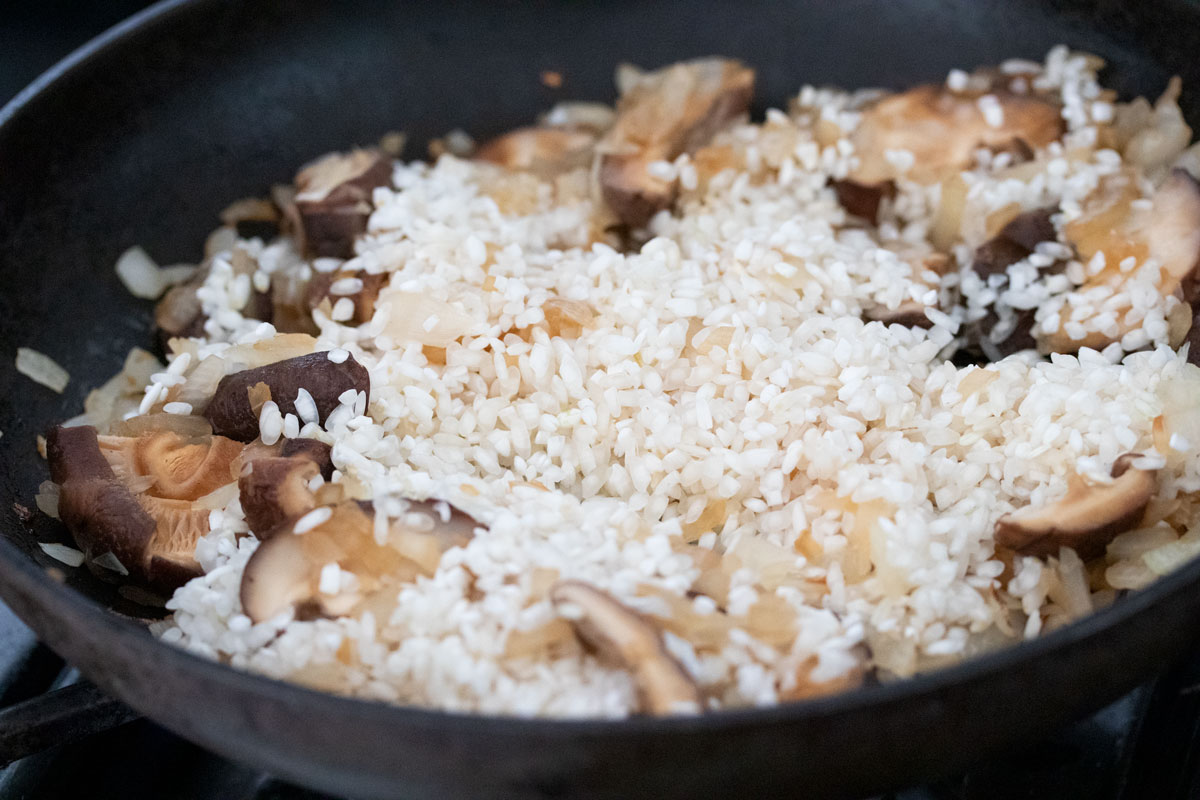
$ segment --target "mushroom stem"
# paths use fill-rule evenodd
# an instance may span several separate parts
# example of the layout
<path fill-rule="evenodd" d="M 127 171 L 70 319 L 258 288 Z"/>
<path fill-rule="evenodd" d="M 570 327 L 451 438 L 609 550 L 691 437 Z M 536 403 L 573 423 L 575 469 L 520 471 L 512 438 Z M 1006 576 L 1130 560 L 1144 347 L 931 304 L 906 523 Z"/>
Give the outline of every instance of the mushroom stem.
<path fill-rule="evenodd" d="M 656 628 L 643 616 L 596 587 L 580 581 L 569 580 L 557 583 L 550 591 L 550 598 L 571 624 L 578 638 L 600 654 L 631 672 L 638 692 L 641 710 L 653 715 L 699 713 L 702 708 L 702 700 L 697 686 L 680 664 L 668 653 Z"/>
<path fill-rule="evenodd" d="M 1141 521 L 1156 487 L 1157 470 L 1136 468 L 1133 463 L 1143 456 L 1137 453 L 1127 453 L 1117 458 L 1111 472 L 1114 481 L 1110 484 L 1092 485 L 1077 478 L 1062 499 L 1047 506 L 1027 507 L 1001 517 L 996 524 L 994 538 L 998 546 L 1008 548 L 1021 555 L 1043 557 L 1057 555 L 1061 547 L 1073 548 L 1085 560 L 1101 555 L 1107 546 L 1116 536 L 1137 526 Z"/>

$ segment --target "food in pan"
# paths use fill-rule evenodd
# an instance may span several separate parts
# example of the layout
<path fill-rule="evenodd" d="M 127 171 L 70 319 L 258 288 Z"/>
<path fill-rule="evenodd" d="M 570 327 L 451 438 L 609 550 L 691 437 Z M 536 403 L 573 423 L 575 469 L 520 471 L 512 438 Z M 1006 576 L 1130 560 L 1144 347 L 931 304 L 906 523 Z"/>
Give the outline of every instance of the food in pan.
<path fill-rule="evenodd" d="M 123 257 L 120 275 L 141 296 L 162 295 L 154 315 L 169 364 L 135 350 L 121 374 L 89 396 L 85 414 L 47 436 L 50 473 L 38 506 L 63 520 L 91 569 L 164 598 L 172 616 L 154 627 L 164 640 L 245 669 L 348 695 L 465 711 L 560 716 L 692 713 L 797 700 L 936 668 L 1055 629 L 1149 583 L 1200 551 L 1200 342 L 1192 322 L 1200 244 L 1200 154 L 1176 105 L 1177 80 L 1155 101 L 1122 102 L 1097 82 L 1098 59 L 1056 47 L 1042 63 L 1012 61 L 897 93 L 804 88 L 788 105 L 749 122 L 755 73 L 739 62 L 711 57 L 655 70 L 619 68 L 617 105 L 562 103 L 533 124 L 476 145 L 460 133 L 435 143 L 436 160 L 396 161 L 394 144 L 330 154 L 302 168 L 291 185 L 228 206 L 195 271 L 159 270 L 137 250 Z"/>

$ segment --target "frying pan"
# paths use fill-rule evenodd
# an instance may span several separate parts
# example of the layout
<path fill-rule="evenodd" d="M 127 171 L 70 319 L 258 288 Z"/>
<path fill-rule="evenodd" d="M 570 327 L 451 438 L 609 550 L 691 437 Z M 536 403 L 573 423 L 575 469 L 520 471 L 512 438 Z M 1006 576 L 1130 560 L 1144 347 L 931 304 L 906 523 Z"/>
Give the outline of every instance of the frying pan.
<path fill-rule="evenodd" d="M 475 0 L 452 3 L 170 0 L 134 17 L 71 55 L 0 112 L 0 256 L 5 282 L 0 309 L 0 595 L 48 643 L 103 689 L 175 732 L 227 756 L 324 790 L 364 797 L 854 796 L 944 774 L 1098 708 L 1162 668 L 1190 644 L 1200 620 L 1200 563 L 1193 563 L 1112 607 L 1040 639 L 914 679 L 777 708 L 724 712 L 696 718 L 564 722 L 452 714 L 339 698 L 234 670 L 160 643 L 146 632 L 140 610 L 106 586 L 43 556 L 37 541 L 68 541 L 60 525 L 27 509 L 47 470 L 35 453 L 35 435 L 79 410 L 87 390 L 118 370 L 129 347 L 150 344 L 149 304 L 129 297 L 111 271 L 117 253 L 138 242 L 163 263 L 194 259 L 219 210 L 231 199 L 261 192 L 313 156 L 403 128 L 420 154 L 426 140 L 458 125 L 482 138 L 525 122 L 560 98 L 612 100 L 611 69 L 621 59 L 649 66 L 710 53 L 740 57 L 759 70 L 759 104 L 780 104 L 803 83 L 901 87 L 1011 56 L 1039 58 L 1057 41 L 1099 53 L 1110 61 L 1105 80 L 1124 95 L 1157 95 L 1173 72 L 1184 77 L 1186 111 L 1194 126 L 1198 118 L 1200 6 L 1173 3 L 1103 4 L 928 0 L 877 2 L 605 2 L 515 3 Z M 12 355 L 22 344 L 45 352 L 68 368 L 72 382 L 60 397 L 15 373 Z M 538 75 L 549 68 L 566 76 L 559 92 L 539 84 Z"/>

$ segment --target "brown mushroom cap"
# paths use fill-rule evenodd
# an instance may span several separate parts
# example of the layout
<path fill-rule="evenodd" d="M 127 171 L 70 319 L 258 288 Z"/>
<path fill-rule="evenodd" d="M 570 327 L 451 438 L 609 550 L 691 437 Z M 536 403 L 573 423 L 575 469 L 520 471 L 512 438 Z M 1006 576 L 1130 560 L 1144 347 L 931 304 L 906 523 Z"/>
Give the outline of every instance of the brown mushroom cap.
<path fill-rule="evenodd" d="M 47 437 L 47 454 L 53 480 L 60 485 L 59 515 L 90 564 L 109 552 L 137 579 L 167 593 L 201 572 L 192 555 L 198 538 L 208 530 L 208 511 L 193 509 L 190 502 L 135 495 L 116 475 L 101 450 L 95 429 L 89 426 L 54 428 Z"/>
<path fill-rule="evenodd" d="M 883 200 L 894 198 L 897 190 L 894 181 L 884 181 L 871 184 L 867 184 L 847 179 L 830 181 L 830 185 L 834 190 L 839 203 L 847 213 L 865 220 L 873 225 L 877 224 L 879 210 Z"/>
<path fill-rule="evenodd" d="M 390 278 L 387 273 L 372 274 L 361 270 L 353 272 L 319 273 L 310 281 L 305 296 L 305 304 L 310 311 L 316 308 L 324 301 L 336 302 L 340 297 L 347 297 L 354 302 L 354 310 L 351 318 L 342 323 L 349 325 L 359 325 L 368 321 L 373 317 L 379 294 Z M 346 295 L 331 295 L 330 290 L 334 282 L 347 278 L 356 278 L 361 281 L 362 287 L 359 291 Z"/>
<path fill-rule="evenodd" d="M 596 587 L 580 581 L 560 581 L 551 588 L 550 598 L 561 611 L 573 606 L 567 617 L 579 639 L 605 657 L 632 673 L 639 697 L 640 708 L 643 712 L 656 715 L 687 713 L 698 713 L 702 708 L 702 700 L 697 686 L 685 670 L 666 650 L 656 627 L 643 616 Z"/>
<path fill-rule="evenodd" d="M 1001 272 L 1013 264 L 1029 256 L 1041 242 L 1056 241 L 1057 234 L 1051 218 L 1058 211 L 1057 207 L 1047 207 L 1019 213 L 1011 220 L 992 238 L 976 249 L 971 268 L 982 278 Z"/>
<path fill-rule="evenodd" d="M 1116 459 L 1111 473 L 1115 480 L 1111 484 L 1091 485 L 1079 479 L 1072 482 L 1066 495 L 1058 501 L 1047 506 L 1027 507 L 1003 516 L 996 524 L 994 536 L 997 545 L 1027 556 L 1045 557 L 1057 555 L 1061 547 L 1073 548 L 1084 560 L 1100 555 L 1115 536 L 1137 527 L 1155 490 L 1157 470 L 1137 469 L 1132 463 L 1143 456 L 1137 453 L 1127 453 Z"/>
<path fill-rule="evenodd" d="M 297 456 L 260 458 L 250 462 L 238 480 L 240 502 L 249 528 L 261 539 L 266 539 L 280 526 L 305 514 L 317 506 L 317 497 L 308 484 L 321 473 L 318 464 L 308 458 Z"/>
<path fill-rule="evenodd" d="M 598 148 L 599 158 L 598 172 L 602 197 L 623 224 L 640 228 L 658 211 L 673 203 L 676 190 L 675 183 L 650 176 L 647 166 L 656 160 L 670 160 L 704 145 L 720 130 L 747 111 L 753 94 L 754 72 L 734 60 L 710 58 L 679 63 L 640 76 L 618 101 L 616 120 Z"/>
<path fill-rule="evenodd" d="M 928 307 L 914 299 L 901 303 L 896 309 L 880 308 L 871 310 L 865 315 L 867 319 L 880 322 L 886 325 L 898 324 L 905 327 L 930 329 L 933 324 L 926 313 Z"/>
<path fill-rule="evenodd" d="M 1063 134 L 1064 124 L 1057 106 L 1045 98 L 997 90 L 992 93 L 1003 114 L 1003 121 L 997 128 L 989 125 L 978 104 L 979 97 L 951 92 L 942 85 L 925 85 L 885 97 L 865 110 L 851 138 L 860 164 L 849 177 L 858 183 L 871 184 L 903 177 L 925 184 L 934 183 L 951 173 L 968 167 L 977 148 L 984 147 L 996 150 L 1012 149 L 1018 140 L 1028 147 L 1041 148 L 1058 139 Z M 906 150 L 914 156 L 913 168 L 904 173 L 887 159 L 887 151 Z"/>
<path fill-rule="evenodd" d="M 309 255 L 342 258 L 352 257 L 354 239 L 364 231 L 372 208 L 370 202 L 372 189 L 386 185 L 391 181 L 392 162 L 386 155 L 375 149 L 361 149 L 346 153 L 331 153 L 302 168 L 295 178 L 296 192 L 292 209 L 303 250 Z"/>
<path fill-rule="evenodd" d="M 288 531 L 264 541 L 247 562 L 240 587 L 240 599 L 244 612 L 256 623 L 269 619 L 297 603 L 310 599 L 314 593 L 311 561 L 300 537 Z"/>
<path fill-rule="evenodd" d="M 288 439 L 282 443 L 280 454 L 284 457 L 300 456 L 316 463 L 323 478 L 327 481 L 332 478 L 334 467 L 332 460 L 332 449 L 330 445 L 315 439 L 300 437 L 302 438 Z"/>
<path fill-rule="evenodd" d="M 370 382 L 368 371 L 350 355 L 341 363 L 331 362 L 326 352 L 317 352 L 234 373 L 221 379 L 204 415 L 210 421 L 214 432 L 241 442 L 249 442 L 259 436 L 259 421 L 252 408 L 248 394 L 250 388 L 261 382 L 267 385 L 282 414 L 295 413 L 295 402 L 299 389 L 304 388 L 312 397 L 317 407 L 319 422 L 323 422 L 338 405 L 340 395 L 349 389 L 366 392 L 369 402 Z"/>
<path fill-rule="evenodd" d="M 346 614 L 370 593 L 393 583 L 433 573 L 442 554 L 451 547 L 465 545 L 479 526 L 470 516 L 439 501 L 411 501 L 407 513 L 390 525 L 385 543 L 377 543 L 374 533 L 374 510 L 371 503 L 350 500 L 328 506 L 330 517 L 307 531 L 295 533 L 296 526 L 306 518 L 290 521 L 271 533 L 250 558 L 243 573 L 240 595 L 244 612 L 256 623 L 272 618 L 292 606 L 303 604 L 331 617 Z M 322 569 L 331 562 L 356 576 L 359 589 L 354 593 L 322 594 L 319 587 Z"/>
<path fill-rule="evenodd" d="M 586 130 L 535 126 L 519 128 L 489 141 L 482 145 L 475 154 L 475 158 L 514 170 L 528 171 L 547 176 L 551 176 L 572 169 L 585 166 L 589 163 L 597 137 L 595 133 Z"/>

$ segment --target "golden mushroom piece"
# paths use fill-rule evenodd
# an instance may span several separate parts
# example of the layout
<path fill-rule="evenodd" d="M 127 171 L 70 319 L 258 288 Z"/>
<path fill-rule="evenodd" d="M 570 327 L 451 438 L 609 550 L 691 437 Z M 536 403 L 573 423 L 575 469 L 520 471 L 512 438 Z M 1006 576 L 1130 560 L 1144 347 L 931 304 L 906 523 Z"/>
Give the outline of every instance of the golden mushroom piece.
<path fill-rule="evenodd" d="M 164 430 L 136 436 L 97 435 L 98 447 L 119 479 L 127 483 L 143 479 L 151 481 L 144 493 L 158 498 L 192 501 L 232 482 L 231 465 L 243 450 L 243 444 L 221 436 L 187 438 L 173 431 Z"/>
<path fill-rule="evenodd" d="M 525 170 L 548 176 L 577 167 L 586 166 L 590 159 L 598 136 L 592 131 L 576 129 L 536 126 L 530 126 L 511 131 L 487 142 L 475 154 L 475 158 L 514 170 Z"/>
<path fill-rule="evenodd" d="M 1103 554 L 1105 548 L 1117 535 L 1134 528 L 1140 523 L 1156 487 L 1157 470 L 1137 468 L 1132 465 L 1143 455 L 1136 453 L 1126 453 L 1115 460 L 1111 473 L 1114 480 L 1111 484 L 1093 485 L 1078 479 L 1073 482 L 1065 496 L 1057 502 L 1044 506 L 1030 506 L 1006 515 L 996 523 L 995 542 L 1022 555 L 1043 557 L 1057 555 L 1061 547 L 1073 548 L 1083 560 Z"/>
<path fill-rule="evenodd" d="M 1099 253 L 1104 253 L 1105 267 L 1072 293 L 1081 302 L 1093 292 L 1102 297 L 1085 304 L 1098 306 L 1118 296 L 1137 273 L 1121 270 L 1121 262 L 1131 257 L 1140 263 L 1152 258 L 1160 268 L 1155 288 L 1160 297 L 1178 296 L 1183 300 L 1193 300 L 1200 259 L 1200 183 L 1183 169 L 1174 169 L 1154 193 L 1148 207 L 1134 203 L 1140 196 L 1133 173 L 1122 172 L 1109 176 L 1084 205 L 1082 215 L 1064 226 L 1064 235 L 1075 248 L 1081 261 L 1088 262 Z M 1111 309 L 1117 321 L 1111 330 L 1085 330 L 1081 336 L 1073 337 L 1062 317 L 1075 307 L 1070 301 L 1051 327 L 1043 321 L 1037 336 L 1039 348 L 1045 352 L 1071 353 L 1082 347 L 1102 349 L 1141 326 L 1141 318 L 1134 322 L 1127 319 L 1133 301 L 1125 299 Z"/>
<path fill-rule="evenodd" d="M 1065 128 L 1057 105 L 1040 96 L 1016 94 L 1007 90 L 996 90 L 989 95 L 956 93 L 941 85 L 926 85 L 885 97 L 865 110 L 851 138 L 860 165 L 849 176 L 855 183 L 871 185 L 903 177 L 925 184 L 938 182 L 951 173 L 970 167 L 975 150 L 982 147 L 994 150 L 1041 148 L 1058 139 Z M 912 155 L 911 169 L 901 169 L 892 153 L 905 150 Z M 991 98 L 991 111 L 985 114 L 986 103 L 985 97 Z"/>
<path fill-rule="evenodd" d="M 671 159 L 705 145 L 719 131 L 747 112 L 754 90 L 755 72 L 734 60 L 711 58 L 674 64 L 654 72 L 639 74 L 623 92 L 618 104 L 616 121 L 598 146 L 598 172 L 602 197 L 621 222 L 632 227 L 642 227 L 658 211 L 670 206 L 676 194 L 676 182 L 652 176 L 647 169 L 652 162 Z"/>
<path fill-rule="evenodd" d="M 264 540 L 247 563 L 241 582 L 240 597 L 244 612 L 257 624 L 295 606 L 300 613 L 334 616 L 345 615 L 373 592 L 392 584 L 413 580 L 419 575 L 432 576 L 445 550 L 469 543 L 480 523 L 442 500 L 409 501 L 405 512 L 391 522 L 382 543 L 375 538 L 375 509 L 371 502 L 349 500 L 316 508 L 264 535 Z M 344 572 L 353 575 L 349 589 L 327 578 Z"/>
<path fill-rule="evenodd" d="M 702 700 L 697 686 L 681 665 L 665 649 L 659 631 L 650 621 L 595 586 L 579 581 L 560 581 L 551 589 L 550 597 L 572 626 L 577 637 L 604 657 L 631 672 L 638 692 L 641 711 L 654 715 L 696 713 L 702 711 Z"/>
<path fill-rule="evenodd" d="M 109 553 L 133 579 L 167 593 L 202 572 L 194 557 L 196 543 L 208 530 L 209 509 L 194 503 L 202 496 L 233 481 L 231 467 L 243 446 L 220 437 L 188 442 L 174 432 L 151 433 L 141 437 L 99 437 L 92 426 L 53 428 L 46 442 L 52 480 L 60 486 L 59 514 L 92 566 Z"/>

